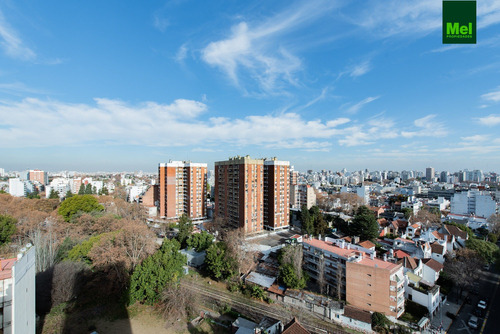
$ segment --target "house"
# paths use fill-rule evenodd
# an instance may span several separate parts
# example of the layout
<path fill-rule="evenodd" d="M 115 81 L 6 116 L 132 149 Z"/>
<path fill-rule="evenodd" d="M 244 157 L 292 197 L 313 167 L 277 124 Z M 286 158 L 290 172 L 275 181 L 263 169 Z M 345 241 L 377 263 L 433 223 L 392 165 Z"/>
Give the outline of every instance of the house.
<path fill-rule="evenodd" d="M 284 328 L 282 334 L 312 334 L 300 324 L 296 317 L 294 317 Z"/>
<path fill-rule="evenodd" d="M 435 315 L 438 308 L 440 304 L 441 298 L 440 293 L 440 289 L 439 285 L 429 282 L 424 279 L 420 276 L 416 275 L 409 271 L 405 275 L 405 298 L 423 306 L 427 308 L 427 309 L 431 315 Z"/>
<path fill-rule="evenodd" d="M 252 321 L 245 319 L 241 317 L 238 317 L 232 324 L 231 330 L 232 329 L 232 334 L 253 334 L 257 333 L 256 328 L 257 330 L 258 324 Z"/>
<path fill-rule="evenodd" d="M 422 276 L 423 274 L 423 265 L 422 260 L 417 258 L 413 258 L 409 256 L 405 257 L 404 257 L 397 262 L 398 264 L 402 264 L 402 265 L 404 269 L 404 273 L 411 272 L 416 275 L 418 276 Z"/>
<path fill-rule="evenodd" d="M 193 267 L 199 267 L 204 264 L 206 255 L 206 251 L 198 252 L 197 252 L 193 249 L 184 249 L 180 250 L 180 253 L 186 255 L 187 261 L 187 265 Z"/>
<path fill-rule="evenodd" d="M 440 272 L 442 271 L 444 267 L 443 264 L 433 259 L 426 259 L 422 261 L 423 263 L 423 279 L 433 284 L 438 280 Z"/>
<path fill-rule="evenodd" d="M 468 240 L 468 236 L 467 232 L 462 230 L 456 226 L 452 225 L 445 224 L 441 229 L 441 231 L 444 235 L 453 236 L 455 240 L 453 243 L 453 249 L 457 249 L 465 247 L 465 241 Z"/>
<path fill-rule="evenodd" d="M 422 227 L 422 224 L 419 222 L 417 222 L 411 225 L 408 225 L 406 229 L 406 236 L 412 239 L 417 237 L 420 236 L 420 231 Z"/>
<path fill-rule="evenodd" d="M 358 245 L 366 249 L 373 251 L 375 251 L 375 247 L 376 245 L 372 242 L 368 240 L 366 240 L 357 244 Z"/>
<path fill-rule="evenodd" d="M 397 250 L 393 252 L 393 257 L 396 259 L 403 259 L 405 257 L 410 257 L 410 254 L 409 254 L 404 251 L 400 249 Z"/>
<path fill-rule="evenodd" d="M 345 326 L 350 327 L 356 330 L 360 330 L 364 332 L 371 333 L 373 332 L 371 326 L 372 323 L 371 318 L 371 313 L 351 305 L 346 305 L 344 309 L 344 313 L 341 317 L 342 325 Z"/>
<path fill-rule="evenodd" d="M 431 247 L 431 258 L 442 264 L 443 264 L 445 260 L 444 257 L 446 253 L 446 246 L 442 244 L 440 244 L 437 240 L 430 245 Z"/>

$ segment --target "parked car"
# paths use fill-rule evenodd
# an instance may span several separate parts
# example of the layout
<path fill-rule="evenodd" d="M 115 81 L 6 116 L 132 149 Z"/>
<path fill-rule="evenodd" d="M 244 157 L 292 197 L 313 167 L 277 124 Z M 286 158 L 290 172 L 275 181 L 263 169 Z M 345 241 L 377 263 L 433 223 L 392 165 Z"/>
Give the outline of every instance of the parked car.
<path fill-rule="evenodd" d="M 470 328 L 477 329 L 479 325 L 478 322 L 478 318 L 476 316 L 472 315 L 471 315 L 470 319 L 469 317 L 468 325 Z"/>
<path fill-rule="evenodd" d="M 482 300 L 480 300 L 477 306 L 479 308 L 486 310 L 487 305 L 486 301 Z"/>

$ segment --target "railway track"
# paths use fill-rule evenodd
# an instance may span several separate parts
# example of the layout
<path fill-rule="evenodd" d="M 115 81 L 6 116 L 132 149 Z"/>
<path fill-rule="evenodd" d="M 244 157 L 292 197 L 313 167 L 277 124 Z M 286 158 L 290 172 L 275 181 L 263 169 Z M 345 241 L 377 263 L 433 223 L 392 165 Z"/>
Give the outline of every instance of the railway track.
<path fill-rule="evenodd" d="M 251 313 L 256 318 L 260 320 L 263 316 L 266 316 L 281 320 L 283 323 L 287 323 L 296 313 L 300 313 L 300 323 L 308 330 L 313 333 L 322 334 L 336 334 L 347 333 L 333 324 L 328 323 L 320 318 L 316 315 L 302 309 L 293 312 L 284 308 L 279 305 L 260 305 L 247 299 L 238 296 L 234 296 L 216 289 L 207 287 L 203 285 L 198 285 L 194 282 L 190 282 L 191 284 L 183 283 L 190 289 L 196 292 L 200 295 L 213 301 L 214 300 L 220 303 L 224 303 L 229 305 L 240 312 L 246 314 Z M 319 321 L 323 324 L 318 324 Z"/>

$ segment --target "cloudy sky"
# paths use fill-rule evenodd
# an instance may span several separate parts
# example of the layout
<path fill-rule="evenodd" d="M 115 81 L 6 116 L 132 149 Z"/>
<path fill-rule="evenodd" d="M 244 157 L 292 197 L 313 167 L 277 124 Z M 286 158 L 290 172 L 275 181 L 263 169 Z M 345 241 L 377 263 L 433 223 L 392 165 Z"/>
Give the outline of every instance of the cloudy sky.
<path fill-rule="evenodd" d="M 212 163 L 232 156 L 249 154 L 254 157 L 276 157 L 290 161 L 298 169 L 422 169 L 432 165 L 438 170 L 480 169 L 500 172 L 500 1 L 478 0 L 478 36 L 476 45 L 442 45 L 442 5 L 441 1 L 223 1 L 23 1 L 5 0 L 0 2 L 0 167 L 10 170 L 37 168 L 49 170 L 134 170 L 155 171 L 158 163 L 173 159 Z"/>

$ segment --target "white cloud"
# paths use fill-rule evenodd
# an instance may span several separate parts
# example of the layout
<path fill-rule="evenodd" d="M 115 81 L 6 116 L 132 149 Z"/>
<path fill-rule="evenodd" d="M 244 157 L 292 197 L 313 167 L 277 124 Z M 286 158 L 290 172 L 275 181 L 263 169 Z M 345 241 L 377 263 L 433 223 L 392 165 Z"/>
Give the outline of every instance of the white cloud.
<path fill-rule="evenodd" d="M 202 51 L 202 58 L 206 63 L 223 71 L 233 83 L 244 90 L 248 90 L 249 83 L 242 84 L 241 76 L 257 84 L 258 90 L 268 94 L 280 93 L 289 85 L 297 85 L 296 73 L 302 69 L 302 61 L 287 48 L 284 36 L 304 25 L 327 13 L 335 4 L 330 1 L 311 1 L 299 6 L 293 6 L 289 9 L 274 16 L 262 22 L 248 22 L 244 20 L 231 28 L 231 32 L 229 37 L 209 43 Z"/>
<path fill-rule="evenodd" d="M 166 31 L 166 29 L 170 24 L 169 20 L 166 18 L 160 16 L 160 14 L 155 14 L 153 18 L 153 24 L 155 28 L 162 32 L 162 33 Z"/>
<path fill-rule="evenodd" d="M 306 120 L 296 113 L 284 113 L 277 115 L 252 115 L 242 118 L 231 119 L 222 117 L 207 118 L 202 116 L 208 109 L 206 104 L 196 101 L 179 99 L 170 104 L 160 104 L 153 102 L 146 102 L 134 105 L 122 101 L 99 98 L 92 104 L 71 104 L 58 101 L 28 98 L 18 102 L 0 101 L 0 140 L 6 147 L 26 147 L 80 145 L 103 142 L 127 145 L 167 146 L 214 145 L 256 145 L 306 149 L 310 150 L 323 149 L 330 145 L 329 140 L 336 136 L 342 136 L 344 132 L 339 126 L 349 121 L 345 119 L 335 119 L 327 121 L 313 120 Z M 32 130 L 36 123 L 36 131 Z"/>
<path fill-rule="evenodd" d="M 178 50 L 175 57 L 176 62 L 181 63 L 183 63 L 184 59 L 186 58 L 188 49 L 187 48 L 186 44 L 183 44 Z"/>
<path fill-rule="evenodd" d="M 353 67 L 350 72 L 350 76 L 353 77 L 357 77 L 361 76 L 365 74 L 371 70 L 371 65 L 369 61 L 365 61 Z"/>
<path fill-rule="evenodd" d="M 481 97 L 483 100 L 490 101 L 496 103 L 496 102 L 500 102 L 500 87 L 498 87 L 497 90 L 481 95 Z"/>
<path fill-rule="evenodd" d="M 422 118 L 418 119 L 414 121 L 414 125 L 417 127 L 417 131 L 402 131 L 400 135 L 406 138 L 421 137 L 440 137 L 447 136 L 448 132 L 442 123 L 434 121 L 436 115 L 429 115 Z"/>
<path fill-rule="evenodd" d="M 483 125 L 490 126 L 494 126 L 500 124 L 500 114 L 490 114 L 490 115 L 483 117 L 478 118 L 479 123 Z"/>
<path fill-rule="evenodd" d="M 26 47 L 16 31 L 9 25 L 4 16 L 0 10 L 0 44 L 6 54 L 10 57 L 27 61 L 36 59 L 36 55 L 30 48 Z"/>
<path fill-rule="evenodd" d="M 389 1 L 385 1 L 371 0 L 364 3 L 365 10 L 358 14 L 351 17 L 350 22 L 355 25 L 360 26 L 373 33 L 374 36 L 385 37 L 400 35 L 407 36 L 412 36 L 416 38 L 422 37 L 432 32 L 442 28 L 442 1 L 431 0 L 409 1 L 393 0 Z M 483 0 L 477 2 L 477 18 L 478 30 L 500 22 L 500 3 L 496 0 Z"/>
<path fill-rule="evenodd" d="M 353 105 L 349 106 L 347 104 L 342 107 L 347 107 L 346 112 L 350 114 L 354 114 L 358 112 L 363 106 L 376 100 L 380 98 L 380 96 L 377 96 L 373 97 L 368 97 L 357 103 Z"/>
<path fill-rule="evenodd" d="M 473 135 L 471 136 L 461 137 L 463 144 L 468 145 L 473 144 L 477 144 L 478 142 L 482 142 L 486 141 L 489 137 L 488 135 Z"/>

